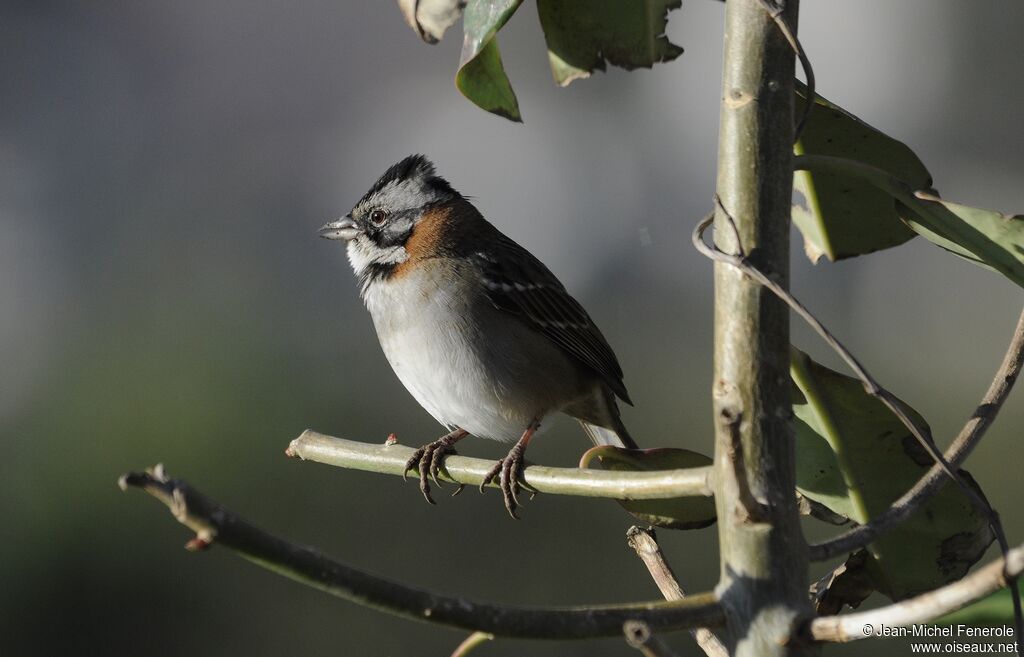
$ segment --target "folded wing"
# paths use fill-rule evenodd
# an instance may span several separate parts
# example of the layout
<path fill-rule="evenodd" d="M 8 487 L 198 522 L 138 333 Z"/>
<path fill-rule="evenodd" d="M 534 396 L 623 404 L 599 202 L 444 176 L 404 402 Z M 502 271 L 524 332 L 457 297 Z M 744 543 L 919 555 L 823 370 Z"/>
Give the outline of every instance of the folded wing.
<path fill-rule="evenodd" d="M 618 397 L 631 404 L 628 394 L 622 380 L 623 373 L 613 351 L 597 327 L 583 308 L 565 289 L 561 283 L 547 267 L 525 249 L 496 230 L 496 238 L 488 241 L 488 248 L 472 254 L 480 268 L 489 299 L 498 308 L 523 318 L 565 351 L 598 374 Z"/>

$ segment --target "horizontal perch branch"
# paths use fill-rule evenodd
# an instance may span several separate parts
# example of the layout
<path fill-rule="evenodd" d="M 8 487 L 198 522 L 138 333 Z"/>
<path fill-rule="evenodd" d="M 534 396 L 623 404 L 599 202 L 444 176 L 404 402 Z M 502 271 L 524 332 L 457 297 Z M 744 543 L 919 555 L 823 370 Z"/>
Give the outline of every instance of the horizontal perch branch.
<path fill-rule="evenodd" d="M 263 531 L 181 481 L 166 478 L 159 466 L 150 472 L 125 474 L 119 481 L 121 488 L 138 487 L 165 503 L 177 520 L 197 533 L 197 537 L 187 545 L 197 548 L 219 543 L 261 566 L 336 596 L 403 617 L 501 636 L 540 639 L 578 639 L 603 636 L 621 636 L 625 621 L 641 621 L 653 630 L 668 631 L 700 626 L 720 626 L 724 621 L 723 611 L 712 593 L 696 595 L 677 602 L 651 602 L 616 605 L 546 608 L 523 608 L 476 602 L 462 598 L 439 595 L 368 574 L 337 562 L 310 547 L 295 545 Z"/>
<path fill-rule="evenodd" d="M 610 471 L 594 469 L 562 468 L 532 465 L 524 468 L 523 479 L 529 488 L 541 493 L 633 500 L 685 497 L 707 497 L 713 495 L 709 480 L 712 468 L 708 467 L 642 472 Z M 402 475 L 413 448 L 397 444 L 372 444 L 336 438 L 308 430 L 291 442 L 286 453 L 290 456 L 334 466 L 392 475 Z M 478 486 L 494 465 L 493 461 L 450 454 L 446 459 L 439 478 L 455 483 Z"/>
<path fill-rule="evenodd" d="M 943 615 L 953 612 L 1006 586 L 1008 577 L 1017 577 L 1024 569 L 1024 544 L 1006 552 L 1006 556 L 953 583 L 940 588 L 894 604 L 863 612 L 816 618 L 809 623 L 809 631 L 812 638 L 817 641 L 844 642 L 874 637 L 883 624 L 887 627 L 908 627 L 915 624 L 930 622 Z"/>

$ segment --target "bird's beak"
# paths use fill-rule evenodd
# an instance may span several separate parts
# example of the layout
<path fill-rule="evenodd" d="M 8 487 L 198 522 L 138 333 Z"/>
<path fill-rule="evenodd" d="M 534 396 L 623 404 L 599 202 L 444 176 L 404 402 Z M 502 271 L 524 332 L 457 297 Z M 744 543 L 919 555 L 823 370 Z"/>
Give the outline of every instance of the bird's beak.
<path fill-rule="evenodd" d="M 346 216 L 342 218 L 324 225 L 318 231 L 319 236 L 326 239 L 350 241 L 356 237 L 361 231 L 350 216 Z"/>

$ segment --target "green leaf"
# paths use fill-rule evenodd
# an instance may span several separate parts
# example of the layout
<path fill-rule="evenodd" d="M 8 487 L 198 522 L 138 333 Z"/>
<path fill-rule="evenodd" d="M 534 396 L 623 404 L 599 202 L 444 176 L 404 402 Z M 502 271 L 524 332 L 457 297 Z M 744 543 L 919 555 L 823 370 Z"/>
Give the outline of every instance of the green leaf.
<path fill-rule="evenodd" d="M 806 255 L 815 263 L 823 254 L 833 261 L 864 254 L 902 244 L 915 235 L 900 219 L 894 198 L 858 177 L 832 171 L 826 172 L 796 171 L 793 185 L 798 197 L 792 211 L 792 219 L 804 237 Z M 930 188 L 931 176 L 921 161 L 906 145 L 880 132 L 821 96 L 816 96 L 814 109 L 799 142 L 793 147 L 797 154 L 838 156 L 876 166 L 905 181 L 915 189 Z M 807 96 L 806 87 L 797 83 L 797 113 L 801 112 Z"/>
<path fill-rule="evenodd" d="M 912 229 L 933 243 L 976 263 L 986 266 L 1003 274 L 1020 286 L 1024 287 L 1024 215 L 1008 215 L 949 202 L 927 193 L 917 192 L 914 196 L 917 202 L 904 204 L 903 218 Z"/>
<path fill-rule="evenodd" d="M 513 121 L 522 122 L 517 99 L 504 70 L 495 36 L 497 32 L 507 21 L 520 5 L 523 0 L 470 0 L 465 7 L 463 19 L 464 39 L 459 68 L 456 77 L 456 86 L 465 97 L 483 109 Z"/>
<path fill-rule="evenodd" d="M 681 0 L 633 0 L 626 2 L 619 0 L 538 0 L 537 7 L 549 54 L 549 60 L 555 81 L 563 87 L 577 79 L 589 77 L 594 70 L 605 70 L 606 62 L 630 70 L 640 67 L 652 67 L 654 63 L 671 61 L 682 53 L 683 49 L 669 41 L 665 34 L 668 11 L 681 6 Z"/>
<path fill-rule="evenodd" d="M 931 459 L 905 427 L 881 402 L 867 394 L 861 382 L 814 363 L 808 356 L 794 349 L 790 372 L 795 385 L 793 410 L 796 417 L 797 487 L 802 494 L 861 524 L 884 511 L 892 502 L 906 492 L 932 465 Z M 945 485 L 935 497 L 908 520 L 867 547 L 871 558 L 862 567 L 879 591 L 896 600 L 937 587 L 962 577 L 981 556 L 994 538 L 986 521 L 956 485 Z M 903 407 L 920 426 L 927 426 L 919 415 L 903 403 Z M 965 470 L 958 471 L 968 484 L 978 488 Z"/>
<path fill-rule="evenodd" d="M 1004 214 L 945 201 L 927 191 L 915 191 L 912 185 L 880 168 L 845 158 L 827 156 L 807 155 L 796 158 L 795 167 L 799 170 L 811 171 L 816 177 L 827 174 L 859 179 L 894 200 L 899 214 L 909 227 L 930 241 L 960 256 L 1001 273 L 1024 288 L 1024 216 Z"/>
<path fill-rule="evenodd" d="M 701 467 L 711 465 L 713 459 L 700 453 L 678 448 L 660 448 L 637 450 L 605 445 L 592 448 L 581 457 L 580 467 L 586 467 L 593 458 L 597 457 L 605 469 L 616 471 L 649 471 Z M 714 524 L 716 517 L 713 497 L 683 497 L 663 500 L 619 500 L 620 504 L 630 513 L 643 522 L 655 526 L 678 529 L 693 529 L 705 527 Z"/>

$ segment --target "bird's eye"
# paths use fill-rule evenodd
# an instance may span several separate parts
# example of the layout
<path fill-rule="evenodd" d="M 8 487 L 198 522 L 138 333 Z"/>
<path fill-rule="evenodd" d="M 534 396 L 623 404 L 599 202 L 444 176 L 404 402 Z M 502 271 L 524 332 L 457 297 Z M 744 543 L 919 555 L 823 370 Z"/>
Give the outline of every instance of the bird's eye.
<path fill-rule="evenodd" d="M 378 226 L 382 225 L 387 217 L 387 214 L 384 210 L 378 209 L 371 211 L 370 220 L 373 224 Z"/>

